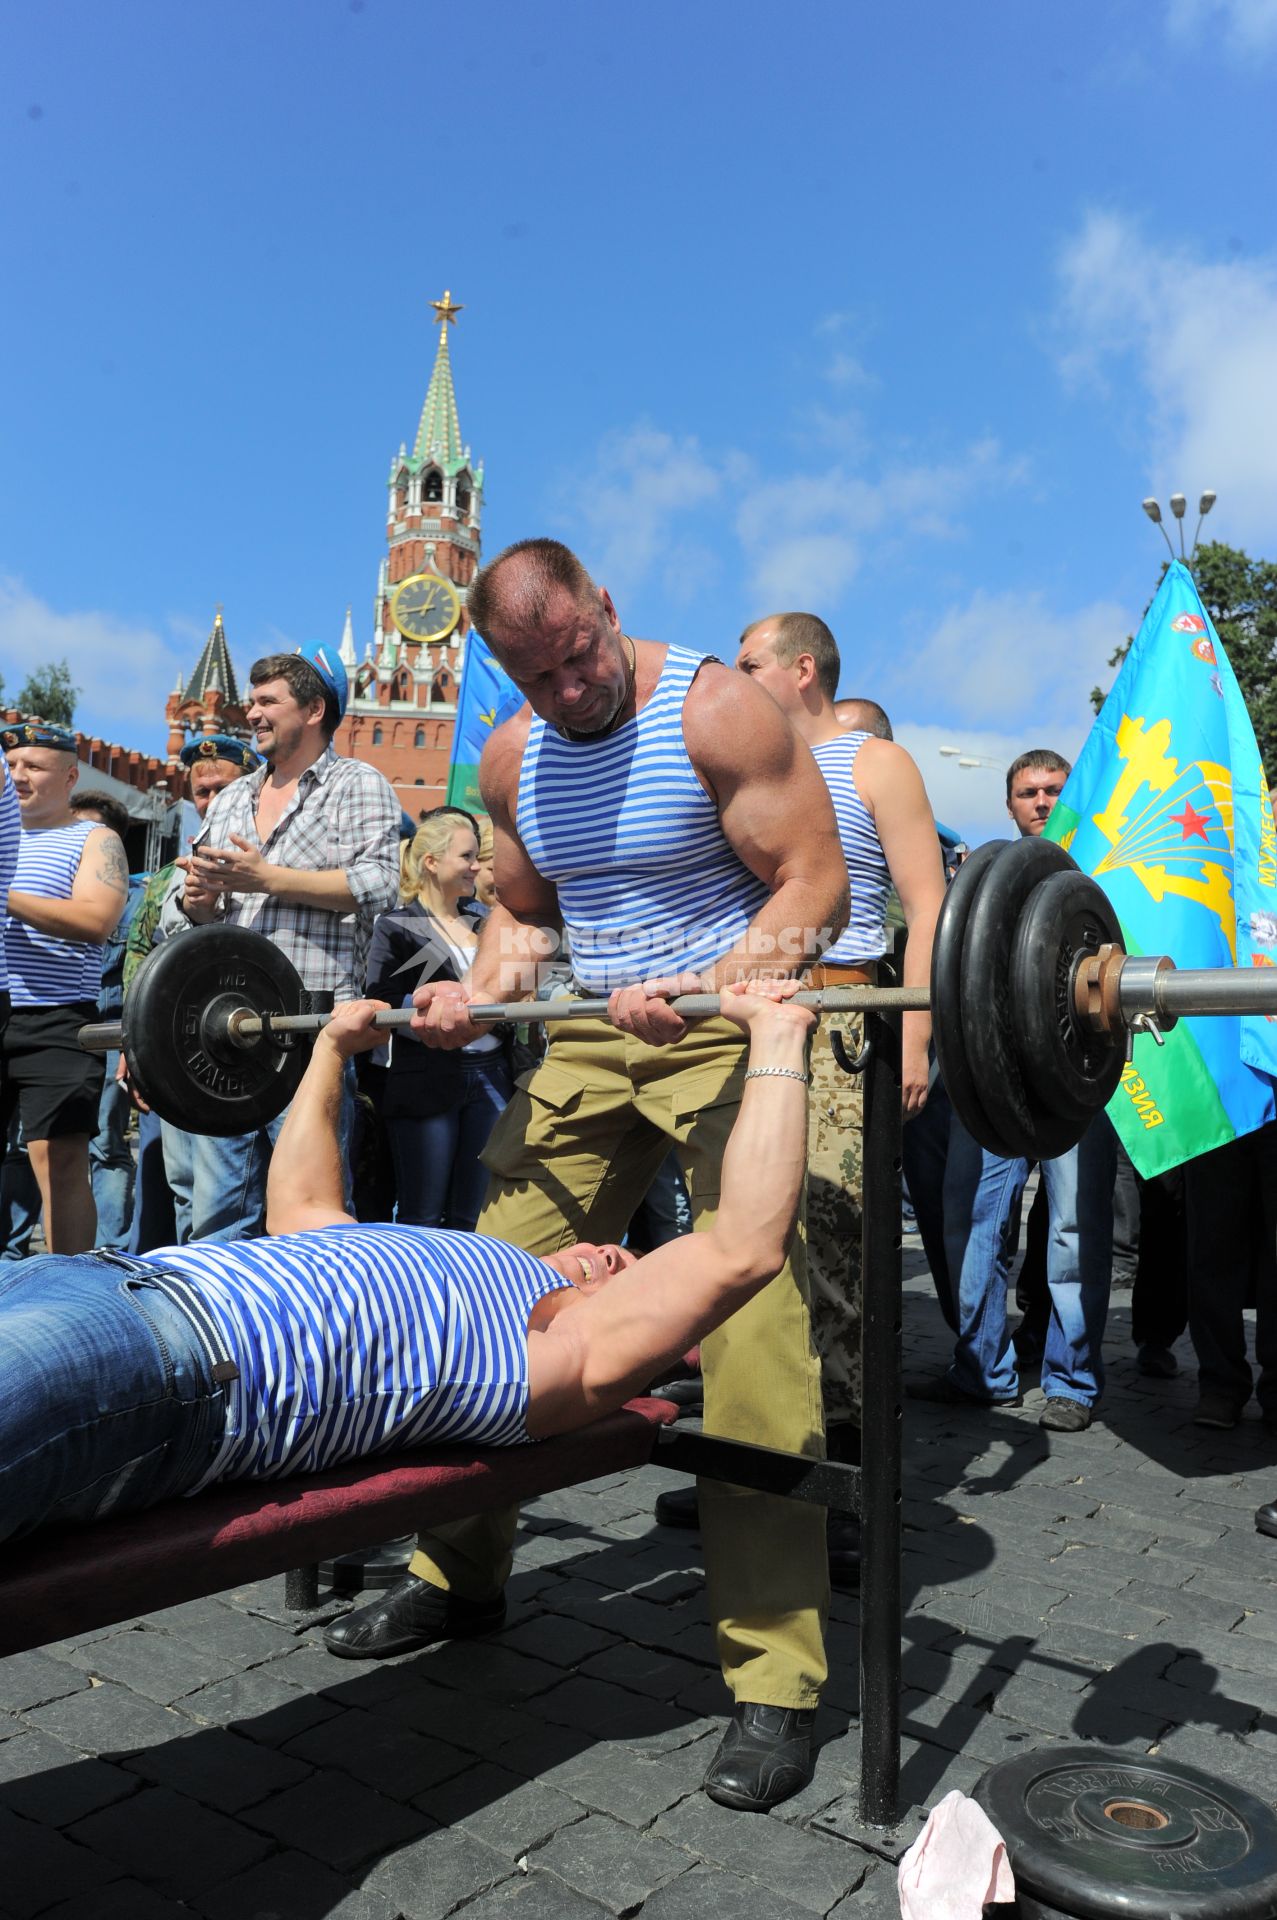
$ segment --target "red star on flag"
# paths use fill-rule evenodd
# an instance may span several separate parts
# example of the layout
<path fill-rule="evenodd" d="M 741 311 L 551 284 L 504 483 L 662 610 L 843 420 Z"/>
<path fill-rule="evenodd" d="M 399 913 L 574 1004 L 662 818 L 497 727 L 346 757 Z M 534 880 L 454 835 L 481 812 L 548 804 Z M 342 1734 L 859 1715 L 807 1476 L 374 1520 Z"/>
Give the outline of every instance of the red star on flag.
<path fill-rule="evenodd" d="M 1183 814 L 1168 816 L 1175 822 L 1182 825 L 1184 841 L 1195 835 L 1207 842 L 1208 836 L 1207 829 L 1210 823 L 1210 814 L 1197 814 L 1192 807 L 1191 802 L 1186 801 Z"/>

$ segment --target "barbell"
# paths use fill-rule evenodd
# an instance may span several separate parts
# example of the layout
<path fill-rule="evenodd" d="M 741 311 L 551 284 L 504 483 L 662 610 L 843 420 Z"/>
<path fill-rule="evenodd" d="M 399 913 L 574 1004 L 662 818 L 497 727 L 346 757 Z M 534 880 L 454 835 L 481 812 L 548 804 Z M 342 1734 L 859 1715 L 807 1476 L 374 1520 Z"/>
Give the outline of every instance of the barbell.
<path fill-rule="evenodd" d="M 946 894 L 934 938 L 930 988 L 864 986 L 802 991 L 794 998 L 822 1015 L 931 1010 L 940 1072 L 957 1116 L 982 1146 L 1005 1157 L 1052 1158 L 1071 1147 L 1116 1090 L 1134 1033 L 1146 1030 L 1159 1040 L 1181 1016 L 1277 1012 L 1277 969 L 1176 970 L 1172 959 L 1127 955 L 1109 898 L 1057 844 L 1040 839 L 984 845 L 965 862 Z M 268 938 L 219 923 L 161 943 L 142 963 L 125 998 L 121 1021 L 82 1026 L 79 1044 L 90 1051 L 122 1050 L 138 1094 L 163 1118 L 189 1131 L 225 1136 L 252 1131 L 280 1114 L 295 1094 L 308 1058 L 301 1041 L 323 1028 L 331 1013 L 312 1009 L 296 969 Z M 606 999 L 563 999 L 472 1006 L 474 1022 L 554 1023 L 607 1017 Z M 718 1014 L 718 995 L 698 994 L 674 998 L 672 1007 L 692 1021 Z M 412 1008 L 380 1011 L 375 1025 L 391 1033 L 409 1026 Z"/>

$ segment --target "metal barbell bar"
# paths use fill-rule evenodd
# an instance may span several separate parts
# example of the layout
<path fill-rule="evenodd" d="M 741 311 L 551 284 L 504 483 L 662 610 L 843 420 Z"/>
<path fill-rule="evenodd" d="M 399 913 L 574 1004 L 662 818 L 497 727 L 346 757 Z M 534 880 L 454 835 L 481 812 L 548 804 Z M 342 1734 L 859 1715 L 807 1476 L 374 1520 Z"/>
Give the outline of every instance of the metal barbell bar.
<path fill-rule="evenodd" d="M 853 1013 L 866 1010 L 927 1011 L 931 1002 L 928 988 L 889 988 L 859 987 L 800 991 L 791 1001 L 820 1013 Z M 608 999 L 558 999 L 475 1005 L 467 1009 L 471 1021 L 483 1025 L 510 1022 L 541 1024 L 608 1018 Z M 256 1013 L 246 1005 L 228 1009 L 223 1016 L 226 1036 L 232 1043 L 250 1045 L 264 1035 L 315 1035 L 334 1017 L 331 1012 L 288 1015 Z M 122 1022 L 106 1022 L 82 1026 L 77 1034 L 81 1048 L 93 1052 L 117 1051 L 123 1044 Z M 720 1009 L 718 994 L 684 994 L 668 1002 L 672 1009 L 686 1019 L 695 1020 L 718 1016 Z M 415 1009 L 407 1007 L 380 1011 L 374 1018 L 375 1028 L 392 1032 L 410 1027 Z"/>
<path fill-rule="evenodd" d="M 1117 949 L 1097 964 L 1116 969 L 1117 1012 L 1079 1007 L 1079 1013 L 1099 1032 L 1146 1019 L 1167 1030 L 1181 1017 L 1277 1012 L 1277 970 L 1223 969 L 1178 970 L 1167 956 L 1130 957 Z M 929 988 L 859 986 L 799 991 L 790 1002 L 823 1015 L 883 1011 L 928 1011 L 932 1002 Z M 538 1024 L 607 1019 L 609 1002 L 606 998 L 558 999 L 475 1005 L 466 1010 L 476 1025 L 516 1022 Z M 228 1009 L 223 1017 L 225 1035 L 233 1044 L 248 1046 L 264 1035 L 316 1035 L 333 1017 L 332 1013 L 260 1014 L 245 1004 Z M 79 1028 L 79 1046 L 94 1053 L 118 1050 L 124 1041 L 121 1022 L 102 1022 Z M 720 1007 L 718 994 L 678 995 L 667 1004 L 683 1018 L 692 1021 L 718 1016 Z M 411 1007 L 379 1011 L 373 1026 L 391 1032 L 408 1028 L 415 1015 Z M 1084 974 L 1076 989 L 1081 1000 Z"/>

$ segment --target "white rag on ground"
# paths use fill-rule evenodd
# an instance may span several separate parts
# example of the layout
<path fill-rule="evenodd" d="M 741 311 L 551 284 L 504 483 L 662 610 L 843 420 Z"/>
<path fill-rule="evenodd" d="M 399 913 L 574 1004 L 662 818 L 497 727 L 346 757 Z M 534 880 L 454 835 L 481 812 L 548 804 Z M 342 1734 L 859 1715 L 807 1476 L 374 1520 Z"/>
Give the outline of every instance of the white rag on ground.
<path fill-rule="evenodd" d="M 987 1904 L 1015 1901 L 1015 1884 L 1003 1839 L 977 1802 L 955 1790 L 947 1794 L 931 1811 L 922 1832 L 899 1863 L 898 1886 L 902 1920 L 980 1920 Z"/>

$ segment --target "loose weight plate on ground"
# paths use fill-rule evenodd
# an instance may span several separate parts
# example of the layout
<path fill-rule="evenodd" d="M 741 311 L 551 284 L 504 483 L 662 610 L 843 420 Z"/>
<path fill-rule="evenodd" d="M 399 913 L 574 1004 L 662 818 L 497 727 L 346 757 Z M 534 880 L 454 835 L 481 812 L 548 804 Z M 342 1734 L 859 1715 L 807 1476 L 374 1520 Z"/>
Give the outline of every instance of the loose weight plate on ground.
<path fill-rule="evenodd" d="M 268 938 L 241 928 L 212 926 L 162 942 L 144 961 L 126 995 L 122 1017 L 122 1048 L 139 1095 L 166 1121 L 193 1132 L 227 1136 L 251 1131 L 275 1118 L 293 1098 L 309 1056 L 309 1044 L 298 1036 L 261 1034 L 245 1042 L 231 1039 L 230 1016 L 247 1006 L 260 1013 L 297 1014 L 306 1002 L 297 970 Z"/>
<path fill-rule="evenodd" d="M 973 1794 L 1005 1841 L 1017 1888 L 1017 1913 L 1030 1920 L 1230 1920 L 1273 1920 L 1277 1913 L 1277 1813 L 1245 1789 L 1182 1764 L 1085 1746 L 1038 1750 L 993 1767 L 978 1781 Z"/>

